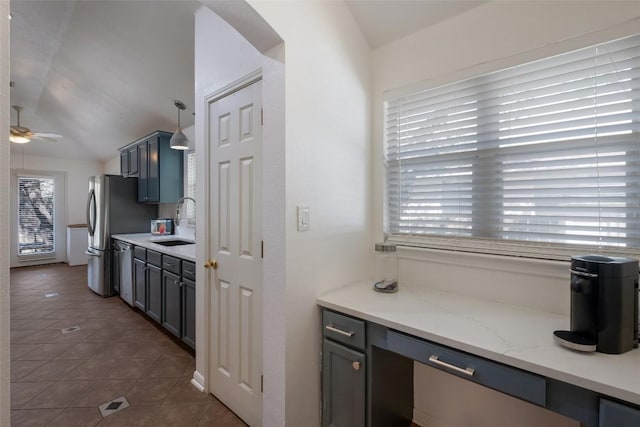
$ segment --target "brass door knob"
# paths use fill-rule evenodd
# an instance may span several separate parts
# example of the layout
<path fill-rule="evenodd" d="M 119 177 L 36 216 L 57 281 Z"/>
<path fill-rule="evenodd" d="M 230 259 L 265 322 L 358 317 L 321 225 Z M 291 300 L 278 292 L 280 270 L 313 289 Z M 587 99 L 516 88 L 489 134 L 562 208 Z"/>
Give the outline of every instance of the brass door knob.
<path fill-rule="evenodd" d="M 208 269 L 217 269 L 218 265 L 217 260 L 213 259 L 215 260 L 208 260 L 204 263 L 204 267 Z"/>

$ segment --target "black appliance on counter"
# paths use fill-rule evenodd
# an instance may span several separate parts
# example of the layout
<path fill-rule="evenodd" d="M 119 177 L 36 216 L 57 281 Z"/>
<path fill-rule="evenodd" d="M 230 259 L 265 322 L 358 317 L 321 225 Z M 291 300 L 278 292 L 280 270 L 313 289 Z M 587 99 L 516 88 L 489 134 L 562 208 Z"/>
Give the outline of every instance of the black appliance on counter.
<path fill-rule="evenodd" d="M 638 346 L 638 282 L 639 264 L 638 260 L 616 257 L 607 257 L 594 255 L 572 257 L 571 266 L 571 302 L 570 331 L 554 331 L 554 338 L 562 345 L 575 350 L 584 351 L 595 351 L 611 354 L 621 354 Z"/>

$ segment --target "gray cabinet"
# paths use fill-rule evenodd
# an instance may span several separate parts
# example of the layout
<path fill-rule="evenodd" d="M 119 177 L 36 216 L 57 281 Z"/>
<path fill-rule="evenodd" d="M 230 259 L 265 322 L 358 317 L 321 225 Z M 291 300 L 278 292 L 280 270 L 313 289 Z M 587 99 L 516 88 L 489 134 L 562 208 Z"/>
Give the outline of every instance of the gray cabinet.
<path fill-rule="evenodd" d="M 161 322 L 162 298 L 162 290 L 161 286 L 162 278 L 160 264 L 161 254 L 138 246 L 134 247 L 133 282 L 134 303 L 136 307 L 143 311 L 157 322 Z"/>
<path fill-rule="evenodd" d="M 136 144 L 132 146 L 128 146 L 120 149 L 120 167 L 121 175 L 125 177 L 134 177 L 138 175 L 138 148 Z"/>
<path fill-rule="evenodd" d="M 183 194 L 183 151 L 170 149 L 170 139 L 173 134 L 162 131 L 156 131 L 142 138 L 119 149 L 121 174 L 126 177 L 133 176 L 138 176 L 138 202 L 155 204 L 160 203 L 176 203 Z"/>
<path fill-rule="evenodd" d="M 186 344 L 195 349 L 195 289 L 195 281 L 183 277 L 182 282 L 183 283 L 182 290 L 182 339 Z"/>
<path fill-rule="evenodd" d="M 157 322 L 161 323 L 166 329 L 190 347 L 195 349 L 195 263 L 138 246 L 134 246 L 133 275 L 133 294 L 135 306 Z"/>
<path fill-rule="evenodd" d="M 170 138 L 172 134 L 166 132 L 158 131 L 137 142 L 138 150 L 138 201 L 144 203 L 176 203 L 183 195 L 183 151 L 170 149 Z"/>
<path fill-rule="evenodd" d="M 323 324 L 322 385 L 322 427 L 360 427 L 365 425 L 366 402 L 366 358 L 364 353 L 365 347 L 365 327 L 363 321 L 325 310 L 323 314 Z"/>
<path fill-rule="evenodd" d="M 148 263 L 147 264 L 147 301 L 146 312 L 149 317 L 160 323 L 162 320 L 162 302 L 163 304 L 162 295 L 162 272 L 161 268 Z"/>
<path fill-rule="evenodd" d="M 599 427 L 636 427 L 640 426 L 640 409 L 635 408 L 605 399 L 600 399 L 599 422 Z"/>
<path fill-rule="evenodd" d="M 162 290 L 164 303 L 162 307 L 162 325 L 173 334 L 179 338 L 181 337 L 182 324 L 182 290 L 183 284 L 180 276 L 164 269 L 162 275 Z"/>
<path fill-rule="evenodd" d="M 322 412 L 323 416 L 323 426 L 342 427 L 365 426 L 365 354 L 351 349 L 325 338 L 323 342 L 323 367 L 322 382 L 323 404 Z"/>
<path fill-rule="evenodd" d="M 146 312 L 146 285 L 147 281 L 146 272 L 146 261 L 142 259 L 134 258 L 133 263 L 133 284 L 134 302 L 135 306 L 141 310 Z"/>

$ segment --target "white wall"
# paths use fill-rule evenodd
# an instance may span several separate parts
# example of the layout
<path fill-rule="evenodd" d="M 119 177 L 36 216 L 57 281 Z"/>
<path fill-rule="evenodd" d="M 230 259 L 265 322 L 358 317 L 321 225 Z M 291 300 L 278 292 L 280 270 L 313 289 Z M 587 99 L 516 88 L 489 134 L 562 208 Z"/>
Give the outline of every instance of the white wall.
<path fill-rule="evenodd" d="M 267 75 L 275 70 L 275 75 L 263 80 L 264 127 L 265 207 L 275 215 L 265 217 L 264 338 L 263 359 L 265 382 L 263 425 L 320 425 L 320 339 L 319 312 L 315 303 L 316 296 L 326 290 L 366 276 L 370 263 L 370 226 L 368 210 L 370 204 L 369 131 L 370 125 L 369 68 L 369 49 L 345 5 L 340 2 L 249 2 L 284 40 L 284 48 L 278 47 L 256 59 Z M 201 99 L 204 89 L 216 89 L 255 69 L 251 52 L 228 33 L 226 38 L 216 37 L 223 27 L 209 28 L 209 38 L 200 38 L 200 27 L 205 18 L 212 24 L 215 19 L 200 10 L 196 15 L 196 99 Z M 311 229 L 303 234 L 296 231 L 296 205 L 304 205 L 311 207 Z M 283 81 L 278 79 L 280 66 L 286 57 L 286 69 Z M 201 52 L 207 52 L 207 64 L 198 64 Z M 209 70 L 207 80 L 202 80 L 200 65 Z M 196 141 L 203 132 L 196 121 Z M 198 169 L 202 171 L 204 159 L 199 157 Z M 284 128 L 279 129 L 280 117 L 284 117 Z"/>
<path fill-rule="evenodd" d="M 373 89 L 373 186 L 375 190 L 373 205 L 373 235 L 380 239 L 383 231 L 382 108 L 385 92 L 421 83 L 434 86 L 466 78 L 638 32 L 640 28 L 640 3 L 607 1 L 581 2 L 551 2 L 521 1 L 517 2 L 489 2 L 456 17 L 375 50 L 372 55 Z M 445 256 L 436 252 L 427 255 L 406 249 L 400 264 L 400 283 L 409 286 L 434 286 L 505 302 L 525 305 L 530 303 L 537 308 L 568 314 L 569 298 L 567 265 L 538 261 L 511 261 L 498 257 L 474 258 L 468 255 L 452 257 L 450 252 Z M 444 425 L 461 426 L 442 395 L 429 394 L 430 378 L 424 369 L 415 369 L 415 405 L 417 413 L 426 413 Z M 504 407 L 498 401 L 490 400 L 495 405 L 482 413 L 501 413 Z M 540 418 L 535 425 L 545 425 L 543 414 Z"/>
<path fill-rule="evenodd" d="M 1 19 L 0 24 L 0 97 L 4 102 L 0 103 L 0 133 L 2 137 L 0 147 L 0 235 L 5 236 L 0 253 L 0 425 L 10 425 L 10 306 L 9 301 L 10 297 L 9 284 L 9 239 L 5 238 L 10 234 L 9 224 L 10 164 L 9 142 L 6 136 L 9 132 L 9 102 L 5 102 L 10 99 L 9 90 L 10 69 L 9 52 L 10 27 L 8 19 Z M 6 16 L 10 13 L 9 2 L 2 1 L 0 5 L 0 16 Z"/>
<path fill-rule="evenodd" d="M 316 296 L 327 290 L 367 276 L 371 263 L 370 208 L 370 50 L 345 4 L 341 2 L 257 2 L 249 2 L 284 40 L 286 65 L 285 79 L 286 185 L 286 350 L 283 354 L 286 360 L 286 425 L 320 425 L 320 334 L 319 311 L 315 303 Z M 296 231 L 296 208 L 300 204 L 311 208 L 310 231 L 301 232 Z"/>

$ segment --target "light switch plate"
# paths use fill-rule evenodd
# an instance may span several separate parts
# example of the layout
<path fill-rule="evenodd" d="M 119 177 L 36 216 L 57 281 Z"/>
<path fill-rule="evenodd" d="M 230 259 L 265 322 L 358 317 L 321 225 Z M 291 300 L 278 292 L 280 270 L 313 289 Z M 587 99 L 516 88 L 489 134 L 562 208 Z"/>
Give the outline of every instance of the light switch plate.
<path fill-rule="evenodd" d="M 297 227 L 298 231 L 305 231 L 309 230 L 310 224 L 310 208 L 307 206 L 297 206 L 297 217 L 298 219 L 297 223 Z"/>

